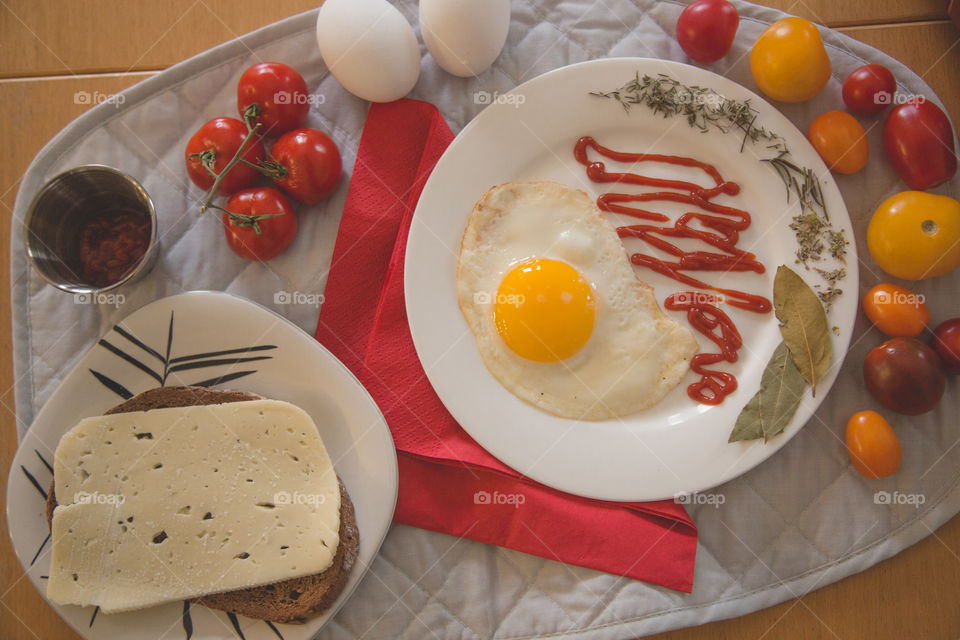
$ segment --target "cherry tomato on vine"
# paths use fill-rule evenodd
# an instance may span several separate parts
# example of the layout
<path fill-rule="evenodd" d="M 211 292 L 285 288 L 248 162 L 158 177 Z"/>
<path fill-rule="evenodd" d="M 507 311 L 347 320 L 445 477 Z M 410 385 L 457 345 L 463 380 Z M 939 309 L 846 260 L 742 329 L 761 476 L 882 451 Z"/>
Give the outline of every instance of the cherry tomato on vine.
<path fill-rule="evenodd" d="M 222 215 L 222 222 L 227 243 L 236 254 L 248 260 L 267 261 L 282 253 L 294 239 L 297 229 L 297 219 L 289 200 L 276 189 L 261 187 L 241 191 L 233 195 L 225 205 L 226 210 Z"/>
<path fill-rule="evenodd" d="M 943 322 L 935 328 L 932 344 L 943 363 L 945 371 L 954 375 L 960 374 L 960 318 L 953 318 Z"/>
<path fill-rule="evenodd" d="M 842 98 L 847 109 L 856 114 L 866 116 L 876 114 L 891 105 L 896 88 L 896 80 L 888 68 L 878 64 L 867 64 L 856 69 L 847 76 L 842 87 Z"/>
<path fill-rule="evenodd" d="M 801 102 L 816 96 L 827 83 L 831 74 L 831 64 L 817 27 L 810 21 L 797 17 L 789 17 L 773 23 L 758 37 L 751 50 L 750 64 L 753 77 L 762 91 L 772 99 L 785 102 Z"/>
<path fill-rule="evenodd" d="M 891 166 L 910 189 L 922 191 L 935 187 L 947 181 L 956 173 L 958 162 L 954 149 L 953 129 L 946 115 L 935 103 L 918 96 L 893 108 L 885 120 L 883 133 L 886 156 Z"/>
<path fill-rule="evenodd" d="M 891 475 L 899 469 L 902 457 L 902 450 L 899 440 L 889 423 L 880 414 L 869 410 L 856 413 L 848 420 L 845 439 L 851 461 L 859 473 L 868 478 L 875 479 Z"/>
<path fill-rule="evenodd" d="M 863 299 L 863 307 L 867 316 L 876 327 L 885 334 L 892 337 L 917 337 L 923 332 L 930 320 L 930 312 L 922 296 L 915 293 L 904 287 L 889 283 L 881 283 L 870 289 Z"/>
<path fill-rule="evenodd" d="M 699 62 L 708 63 L 718 60 L 728 53 L 732 45 L 739 23 L 739 15 L 735 7 L 726 0 L 696 0 L 682 11 L 677 23 L 676 35 L 679 45 L 690 58 Z"/>
<path fill-rule="evenodd" d="M 208 166 L 215 174 L 219 174 L 234 156 L 248 135 L 248 128 L 242 121 L 227 117 L 218 117 L 207 122 L 189 139 L 185 151 L 185 162 L 188 175 L 194 183 L 206 192 L 214 185 L 215 177 L 207 170 Z M 241 162 L 234 165 L 221 181 L 217 189 L 217 194 L 228 195 L 252 185 L 260 175 L 260 171 Z M 256 164 L 266 156 L 263 144 L 255 135 L 247 144 L 241 157 L 245 161 Z"/>
<path fill-rule="evenodd" d="M 918 415 L 932 410 L 940 400 L 945 390 L 945 378 L 939 357 L 930 346 L 913 338 L 896 337 L 890 339 L 869 351 L 864 361 L 863 372 L 865 385 L 872 396 L 885 408 L 903 415 Z"/>
<path fill-rule="evenodd" d="M 812 145 L 830 169 L 843 174 L 856 173 L 865 166 L 869 157 L 869 148 L 864 129 L 856 119 L 848 113 L 834 110 L 824 113 L 813 120 L 809 127 L 807 136 Z"/>
<path fill-rule="evenodd" d="M 306 118 L 309 109 L 307 87 L 303 78 L 296 70 L 282 63 L 267 62 L 255 65 L 246 70 L 238 82 L 237 93 L 238 110 L 242 119 L 249 105 L 257 105 L 258 114 L 254 122 L 261 124 L 259 134 L 265 136 L 277 136 L 301 126 Z"/>
<path fill-rule="evenodd" d="M 278 139 L 271 150 L 276 166 L 277 175 L 273 177 L 274 183 L 297 200 L 305 204 L 311 204 L 319 202 L 328 196 L 336 189 L 341 173 L 341 157 L 333 140 L 323 132 L 313 129 L 296 129 L 285 134 Z"/>

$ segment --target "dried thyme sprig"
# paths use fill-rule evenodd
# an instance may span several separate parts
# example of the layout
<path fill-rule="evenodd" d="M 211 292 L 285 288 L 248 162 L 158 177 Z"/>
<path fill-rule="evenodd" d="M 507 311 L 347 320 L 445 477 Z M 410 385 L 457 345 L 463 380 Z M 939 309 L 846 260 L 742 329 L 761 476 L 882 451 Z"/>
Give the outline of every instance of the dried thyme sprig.
<path fill-rule="evenodd" d="M 785 141 L 782 137 L 756 125 L 757 113 L 748 100 L 740 101 L 730 99 L 710 88 L 684 85 L 674 78 L 663 74 L 654 77 L 637 73 L 635 78 L 618 89 L 607 92 L 590 92 L 595 96 L 614 99 L 628 112 L 633 105 L 643 105 L 666 118 L 679 115 L 685 118 L 690 126 L 705 132 L 713 127 L 725 133 L 735 130 L 743 132 L 742 148 L 748 138 L 753 144 L 765 140 L 778 157 L 788 153 Z"/>
<path fill-rule="evenodd" d="M 590 92 L 595 96 L 616 100 L 628 113 L 633 105 L 645 106 L 665 118 L 679 116 L 685 118 L 689 126 L 704 132 L 714 128 L 724 133 L 742 132 L 741 153 L 748 139 L 753 144 L 765 142 L 770 156 L 760 160 L 773 168 L 784 184 L 788 204 L 794 196 L 800 205 L 800 211 L 790 223 L 798 244 L 795 261 L 810 270 L 811 263 L 821 261 L 825 250 L 839 262 L 845 262 L 847 242 L 844 230 L 832 227 L 819 179 L 812 169 L 798 166 L 793 162 L 785 138 L 756 124 L 758 113 L 747 100 L 732 100 L 710 88 L 686 85 L 674 78 L 664 74 L 640 76 L 639 71 L 632 80 L 615 90 Z M 819 293 L 827 309 L 842 291 L 836 284 L 846 276 L 845 268 L 828 272 L 816 269 L 827 283 L 827 288 Z"/>

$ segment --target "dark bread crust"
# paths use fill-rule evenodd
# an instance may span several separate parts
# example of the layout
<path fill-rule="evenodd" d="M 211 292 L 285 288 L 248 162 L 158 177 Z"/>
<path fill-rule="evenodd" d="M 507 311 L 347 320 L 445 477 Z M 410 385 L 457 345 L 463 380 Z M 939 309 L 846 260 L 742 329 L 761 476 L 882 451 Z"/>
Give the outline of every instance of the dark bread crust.
<path fill-rule="evenodd" d="M 341 503 L 339 535 L 340 541 L 331 566 L 321 573 L 264 585 L 208 595 L 193 599 L 194 603 L 252 618 L 281 623 L 301 623 L 324 612 L 342 592 L 357 557 L 359 548 L 359 534 L 356 523 L 354 506 L 342 482 L 339 482 Z M 264 399 L 259 395 L 247 392 L 182 386 L 178 387 L 160 387 L 143 392 L 108 410 L 105 415 L 164 408 L 219 404 Z M 47 526 L 52 526 L 53 511 L 57 505 L 54 484 L 51 480 L 46 507 Z"/>

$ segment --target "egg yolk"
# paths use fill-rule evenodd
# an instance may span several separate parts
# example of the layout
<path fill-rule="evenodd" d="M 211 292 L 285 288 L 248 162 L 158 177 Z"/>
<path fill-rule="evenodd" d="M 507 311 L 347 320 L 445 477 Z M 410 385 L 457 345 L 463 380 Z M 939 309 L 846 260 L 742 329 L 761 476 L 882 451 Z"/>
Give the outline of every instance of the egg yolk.
<path fill-rule="evenodd" d="M 501 283 L 494 301 L 494 321 L 500 335 L 510 349 L 518 355 L 533 361 L 552 362 L 566 359 L 581 349 L 590 337 L 594 324 L 596 303 L 590 283 L 575 268 L 564 262 L 552 259 L 534 258 L 521 263 L 508 272 Z"/>

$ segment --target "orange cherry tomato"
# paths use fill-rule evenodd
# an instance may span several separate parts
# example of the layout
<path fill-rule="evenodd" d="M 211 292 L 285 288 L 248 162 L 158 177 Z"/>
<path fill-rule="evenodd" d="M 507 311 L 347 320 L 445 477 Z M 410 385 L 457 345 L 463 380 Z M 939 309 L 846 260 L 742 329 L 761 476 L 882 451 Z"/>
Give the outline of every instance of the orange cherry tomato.
<path fill-rule="evenodd" d="M 851 461 L 859 473 L 868 478 L 875 479 L 891 475 L 897 471 L 901 463 L 902 453 L 900 442 L 889 423 L 877 412 L 868 410 L 855 413 L 847 423 L 846 434 L 846 444 Z"/>
<path fill-rule="evenodd" d="M 843 174 L 856 173 L 864 167 L 869 157 L 869 148 L 864 129 L 855 117 L 843 111 L 833 110 L 820 115 L 810 124 L 807 135 L 810 142 L 827 165 L 833 170 Z"/>
<path fill-rule="evenodd" d="M 929 323 L 931 315 L 922 295 L 917 294 L 904 287 L 889 283 L 881 283 L 870 289 L 863 299 L 863 308 L 868 318 L 883 333 L 891 337 L 918 337 Z"/>

